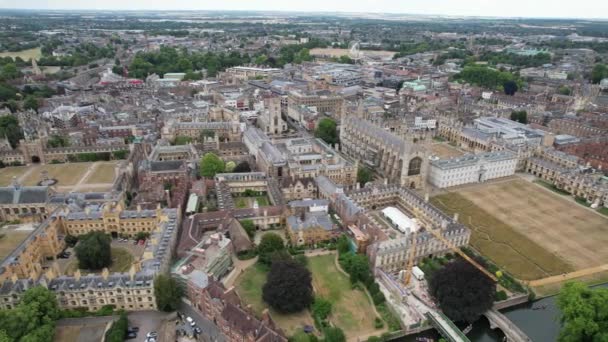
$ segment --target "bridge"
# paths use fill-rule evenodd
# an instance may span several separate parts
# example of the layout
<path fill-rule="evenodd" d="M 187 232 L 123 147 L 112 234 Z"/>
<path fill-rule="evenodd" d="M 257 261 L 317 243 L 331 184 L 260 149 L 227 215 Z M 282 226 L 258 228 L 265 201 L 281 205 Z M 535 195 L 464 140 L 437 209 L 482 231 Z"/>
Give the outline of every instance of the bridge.
<path fill-rule="evenodd" d="M 490 309 L 484 313 L 490 324 L 491 329 L 499 328 L 505 335 L 507 341 L 512 342 L 527 342 L 532 341 L 525 333 L 505 316 L 496 309 Z"/>
<path fill-rule="evenodd" d="M 429 319 L 432 324 L 440 333 L 444 337 L 451 342 L 471 342 L 462 331 L 449 319 L 445 315 L 438 311 L 431 310 L 425 313 L 425 316 Z"/>

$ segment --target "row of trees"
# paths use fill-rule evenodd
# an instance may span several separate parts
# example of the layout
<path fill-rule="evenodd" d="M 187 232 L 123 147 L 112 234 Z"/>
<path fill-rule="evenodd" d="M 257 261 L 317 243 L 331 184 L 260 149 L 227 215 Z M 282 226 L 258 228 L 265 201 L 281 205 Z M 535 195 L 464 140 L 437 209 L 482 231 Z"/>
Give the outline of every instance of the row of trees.
<path fill-rule="evenodd" d="M 201 177 L 209 178 L 213 178 L 216 174 L 226 172 L 243 173 L 247 172 L 251 172 L 251 168 L 248 162 L 243 161 L 238 164 L 231 162 L 225 163 L 223 160 L 213 153 L 208 152 L 201 159 L 199 166 L 199 172 Z"/>
<path fill-rule="evenodd" d="M 548 53 L 538 53 L 534 55 L 521 55 L 513 53 L 503 52 L 488 52 L 483 54 L 479 58 L 479 60 L 488 62 L 493 65 L 500 64 L 507 64 L 522 67 L 536 67 L 541 66 L 545 64 L 551 63 L 551 55 Z"/>
<path fill-rule="evenodd" d="M 470 83 L 484 88 L 502 90 L 509 95 L 513 95 L 521 86 L 522 82 L 513 74 L 509 72 L 496 70 L 483 66 L 466 66 L 459 74 L 454 75 L 454 79 Z"/>

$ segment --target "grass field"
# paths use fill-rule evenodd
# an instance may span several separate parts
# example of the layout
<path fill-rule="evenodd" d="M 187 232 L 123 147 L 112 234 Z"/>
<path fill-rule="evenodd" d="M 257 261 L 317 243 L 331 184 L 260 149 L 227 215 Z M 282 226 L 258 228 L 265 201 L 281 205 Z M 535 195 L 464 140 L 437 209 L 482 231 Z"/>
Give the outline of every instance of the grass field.
<path fill-rule="evenodd" d="M 244 302 L 252 306 L 253 310 L 259 318 L 264 310 L 269 307 L 262 301 L 262 287 L 266 281 L 267 271 L 263 266 L 256 264 L 245 270 L 239 277 L 236 282 L 236 288 L 237 292 Z M 293 334 L 299 329 L 306 325 L 314 325 L 313 320 L 308 310 L 305 310 L 299 313 L 284 315 L 286 314 L 280 314 L 269 308 L 270 314 L 273 319 L 286 333 L 289 336 Z"/>
<path fill-rule="evenodd" d="M 373 305 L 362 290 L 352 289 L 349 278 L 337 269 L 334 262 L 336 256 L 332 254 L 309 258 L 309 266 L 313 275 L 313 286 L 315 290 L 315 295 L 320 296 L 328 300 L 332 303 L 332 312 L 330 317 L 330 321 L 343 330 L 348 338 L 352 339 L 376 331 L 374 324 L 375 315 Z"/>
<path fill-rule="evenodd" d="M 13 176 L 18 178 L 25 173 L 28 168 L 27 166 L 15 166 L 13 167 L 7 167 L 0 169 L 0 186 L 6 186 L 11 184 L 13 180 Z"/>
<path fill-rule="evenodd" d="M 463 155 L 463 152 L 462 152 L 454 147 L 446 143 L 441 143 L 439 144 L 435 143 L 429 146 L 431 146 L 431 153 L 441 158 L 449 158 L 461 156 Z"/>
<path fill-rule="evenodd" d="M 23 241 L 25 240 L 27 236 L 32 232 L 30 231 L 19 231 L 3 229 L 0 229 L 0 260 L 4 259 L 7 256 Z"/>
<path fill-rule="evenodd" d="M 268 198 L 265 196 L 259 196 L 255 197 L 238 197 L 234 198 L 236 208 L 252 208 L 254 204 L 254 200 L 258 199 L 257 200 L 260 207 L 264 206 L 268 206 L 269 204 Z"/>
<path fill-rule="evenodd" d="M 520 279 L 531 280 L 569 272 L 574 270 L 601 265 L 608 260 L 608 251 L 604 247 L 608 241 L 608 220 L 558 195 L 546 190 L 539 185 L 517 179 L 509 181 L 468 187 L 457 192 L 437 196 L 431 201 L 449 213 L 460 212 L 460 221 L 473 229 L 471 243 L 477 250 Z"/>
<path fill-rule="evenodd" d="M 127 272 L 130 268 L 134 260 L 133 256 L 127 249 L 118 247 L 112 247 L 111 250 L 112 260 L 112 264 L 109 269 L 109 273 L 118 272 Z M 78 266 L 78 261 L 74 254 L 73 258 L 67 266 L 65 270 L 65 274 L 71 275 L 77 270 Z"/>
<path fill-rule="evenodd" d="M 114 181 L 115 175 L 115 171 L 116 163 L 111 162 L 103 163 L 98 163 L 93 171 L 89 175 L 85 181 L 85 184 L 112 183 Z"/>
<path fill-rule="evenodd" d="M 13 58 L 20 57 L 24 60 L 27 61 L 30 59 L 38 59 L 42 56 L 41 49 L 42 48 L 33 48 L 31 49 L 13 52 L 2 52 L 0 53 L 0 57 L 9 57 Z"/>
<path fill-rule="evenodd" d="M 23 185 L 36 185 L 41 179 L 41 173 L 43 170 L 47 170 L 50 178 L 57 179 L 58 181 L 57 186 L 64 186 L 75 185 L 84 175 L 88 167 L 93 164 L 89 162 L 83 163 L 73 163 L 57 164 L 39 165 L 29 166 L 33 169 L 23 181 Z"/>

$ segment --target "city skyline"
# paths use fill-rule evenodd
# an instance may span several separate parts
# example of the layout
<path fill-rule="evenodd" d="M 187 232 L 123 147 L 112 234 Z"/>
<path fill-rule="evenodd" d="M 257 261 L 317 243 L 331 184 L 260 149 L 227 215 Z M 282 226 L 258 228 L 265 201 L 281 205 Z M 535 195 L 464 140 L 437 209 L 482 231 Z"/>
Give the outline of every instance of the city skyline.
<path fill-rule="evenodd" d="M 234 11 L 270 11 L 293 12 L 331 12 L 354 13 L 377 13 L 415 15 L 494 17 L 516 18 L 520 17 L 539 18 L 573 18 L 608 19 L 603 13 L 608 13 L 608 4 L 590 0 L 582 0 L 575 3 L 552 6 L 550 1 L 544 0 L 531 2 L 522 0 L 515 0 L 510 2 L 481 0 L 465 0 L 456 2 L 447 0 L 433 0 L 415 3 L 390 0 L 380 0 L 372 3 L 365 1 L 352 1 L 347 4 L 341 3 L 328 3 L 318 0 L 294 3 L 289 3 L 276 0 L 266 0 L 246 1 L 236 0 L 228 2 L 216 3 L 205 1 L 184 0 L 169 2 L 154 0 L 150 1 L 138 0 L 123 2 L 116 0 L 108 0 L 101 3 L 96 3 L 67 0 L 48 1 L 44 0 L 31 0 L 18 3 L 8 0 L 0 0 L 0 9 L 76 10 L 201 10 Z"/>

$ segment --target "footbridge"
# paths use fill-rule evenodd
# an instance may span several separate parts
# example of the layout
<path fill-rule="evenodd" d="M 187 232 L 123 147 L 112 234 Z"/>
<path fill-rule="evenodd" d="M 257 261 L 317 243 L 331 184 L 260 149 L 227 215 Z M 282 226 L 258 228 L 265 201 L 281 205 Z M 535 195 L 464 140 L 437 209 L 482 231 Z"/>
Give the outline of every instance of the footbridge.
<path fill-rule="evenodd" d="M 439 311 L 435 311 L 431 310 L 426 312 L 425 316 L 429 319 L 432 324 L 440 333 L 446 339 L 451 342 L 471 342 L 466 336 L 452 321 Z"/>
<path fill-rule="evenodd" d="M 490 324 L 491 329 L 499 328 L 505 335 L 507 342 L 527 342 L 532 341 L 523 331 L 512 322 L 504 315 L 494 308 L 485 312 L 484 315 L 488 320 Z"/>

